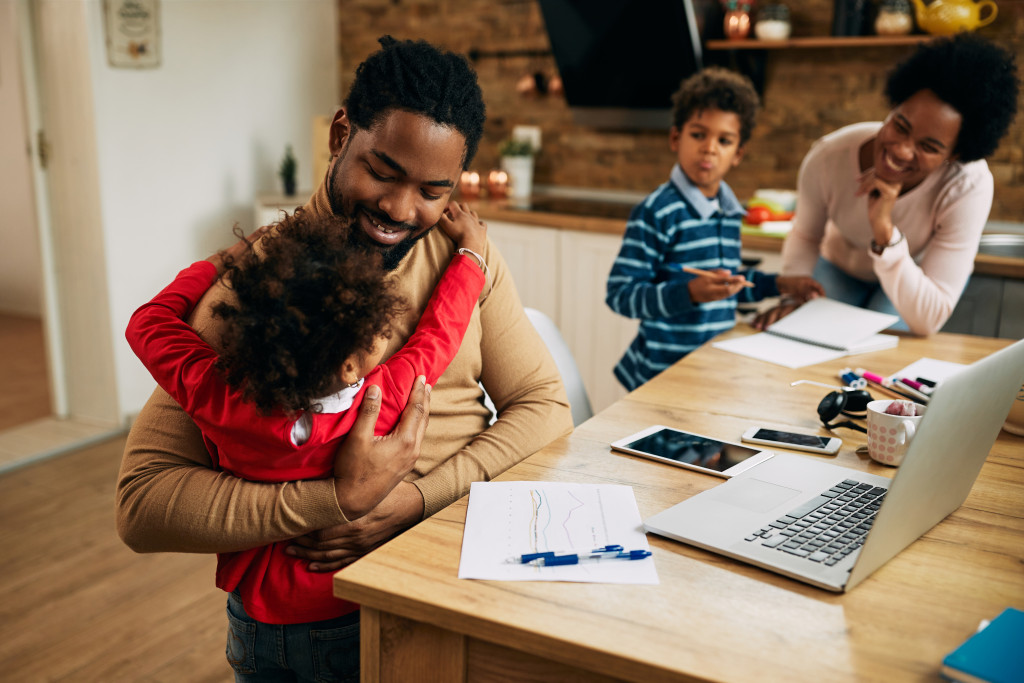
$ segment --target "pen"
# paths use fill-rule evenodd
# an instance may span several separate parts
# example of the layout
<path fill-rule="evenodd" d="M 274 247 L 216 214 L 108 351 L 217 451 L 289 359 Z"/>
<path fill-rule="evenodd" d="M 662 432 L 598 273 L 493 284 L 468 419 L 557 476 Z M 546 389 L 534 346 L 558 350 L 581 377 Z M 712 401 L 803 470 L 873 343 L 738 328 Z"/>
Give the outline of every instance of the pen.
<path fill-rule="evenodd" d="M 916 401 L 916 397 L 893 386 L 892 382 L 879 375 L 872 373 L 861 368 L 857 368 L 854 372 L 862 377 L 876 387 L 893 395 L 907 400 Z"/>
<path fill-rule="evenodd" d="M 616 559 L 623 560 L 639 560 L 648 557 L 652 554 L 649 550 L 625 550 L 612 553 L 604 553 L 556 555 L 552 553 L 548 556 L 542 557 L 532 561 L 543 566 L 551 566 L 572 565 L 587 562 Z"/>
<path fill-rule="evenodd" d="M 904 383 L 902 380 L 897 379 L 892 382 L 897 391 L 908 394 L 913 397 L 915 401 L 927 404 L 929 401 L 929 397 L 925 394 Z"/>
<path fill-rule="evenodd" d="M 704 277 L 710 277 L 719 278 L 723 277 L 721 274 L 706 270 L 685 266 L 681 267 L 684 272 Z M 754 287 L 755 285 L 751 282 L 745 280 L 742 284 L 745 287 Z"/>
<path fill-rule="evenodd" d="M 507 561 L 511 563 L 527 563 L 542 559 L 546 557 L 551 557 L 559 555 L 586 555 L 603 553 L 604 554 L 620 552 L 624 550 L 623 545 L 611 544 L 588 550 L 567 550 L 536 552 L 511 557 Z"/>

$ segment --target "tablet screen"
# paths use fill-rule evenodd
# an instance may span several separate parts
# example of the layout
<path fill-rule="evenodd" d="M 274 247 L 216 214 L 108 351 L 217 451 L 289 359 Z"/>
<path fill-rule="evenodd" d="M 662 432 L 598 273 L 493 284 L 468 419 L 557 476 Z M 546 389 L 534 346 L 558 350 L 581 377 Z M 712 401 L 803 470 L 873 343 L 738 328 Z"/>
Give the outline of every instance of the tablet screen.
<path fill-rule="evenodd" d="M 763 451 L 667 428 L 658 431 L 625 444 L 623 448 L 652 455 L 680 463 L 700 467 L 721 473 Z"/>

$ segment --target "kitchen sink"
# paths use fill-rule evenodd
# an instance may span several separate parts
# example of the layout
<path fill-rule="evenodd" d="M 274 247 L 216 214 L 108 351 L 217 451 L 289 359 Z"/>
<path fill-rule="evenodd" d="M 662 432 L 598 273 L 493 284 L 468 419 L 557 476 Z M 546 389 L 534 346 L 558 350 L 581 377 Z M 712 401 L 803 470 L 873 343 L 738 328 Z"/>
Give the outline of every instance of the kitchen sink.
<path fill-rule="evenodd" d="M 1024 259 L 1024 235 L 1020 234 L 1008 234 L 986 233 L 981 236 L 978 253 L 995 256 Z"/>

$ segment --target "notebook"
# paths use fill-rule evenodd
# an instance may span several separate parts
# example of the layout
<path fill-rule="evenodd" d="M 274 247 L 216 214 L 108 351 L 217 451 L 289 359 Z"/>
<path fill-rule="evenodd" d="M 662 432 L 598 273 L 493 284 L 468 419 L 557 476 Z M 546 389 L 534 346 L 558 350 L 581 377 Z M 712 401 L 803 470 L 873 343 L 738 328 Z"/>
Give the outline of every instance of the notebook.
<path fill-rule="evenodd" d="M 1024 680 L 1024 650 L 1020 646 L 1024 641 L 1024 612 L 1009 606 L 993 620 L 978 631 L 943 659 L 942 674 L 955 681 L 975 681 L 991 683 L 1009 683 Z"/>
<path fill-rule="evenodd" d="M 648 531 L 753 564 L 824 589 L 840 592 L 848 591 L 957 508 L 964 502 L 997 436 L 1024 377 L 1024 339 L 964 368 L 937 387 L 902 464 L 892 479 L 823 462 L 813 457 L 779 452 L 767 460 L 644 521 Z M 835 534 L 812 549 L 803 547 L 805 530 L 779 540 L 797 522 L 807 522 L 805 529 L 823 526 Z M 833 520 L 834 505 L 859 502 L 859 511 Z M 859 542 L 855 539 L 836 551 L 833 547 L 860 532 L 867 533 Z"/>
<path fill-rule="evenodd" d="M 816 298 L 802 305 L 789 315 L 774 323 L 761 333 L 712 343 L 714 347 L 793 368 L 800 367 L 853 354 L 886 349 L 896 346 L 899 340 L 898 336 L 878 333 L 899 321 L 898 316 L 865 309 L 827 298 Z"/>

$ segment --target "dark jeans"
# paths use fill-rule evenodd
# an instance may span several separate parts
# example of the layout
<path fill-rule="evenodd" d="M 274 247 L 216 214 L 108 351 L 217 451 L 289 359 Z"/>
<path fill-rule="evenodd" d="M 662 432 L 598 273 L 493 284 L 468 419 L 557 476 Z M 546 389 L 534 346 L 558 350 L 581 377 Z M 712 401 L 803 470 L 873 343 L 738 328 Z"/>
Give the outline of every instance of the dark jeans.
<path fill-rule="evenodd" d="M 334 619 L 310 623 L 279 625 L 260 622 L 247 615 L 237 595 L 230 593 L 226 607 L 228 622 L 226 657 L 234 672 L 236 681 L 245 683 L 294 682 L 355 682 L 359 680 L 359 611 Z"/>

